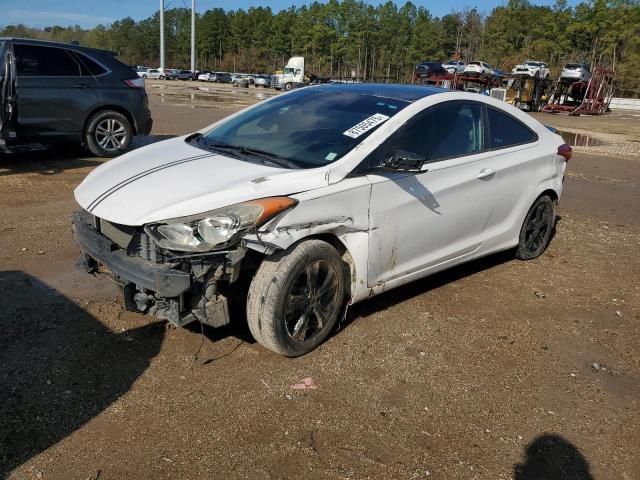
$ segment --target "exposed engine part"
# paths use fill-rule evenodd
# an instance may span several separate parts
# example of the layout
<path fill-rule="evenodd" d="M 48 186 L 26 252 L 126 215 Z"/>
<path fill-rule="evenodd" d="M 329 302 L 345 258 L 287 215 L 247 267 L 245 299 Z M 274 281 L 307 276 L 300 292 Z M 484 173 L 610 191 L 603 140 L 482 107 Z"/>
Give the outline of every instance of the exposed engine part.
<path fill-rule="evenodd" d="M 201 322 L 209 325 L 213 327 L 220 327 L 229 324 L 230 320 L 227 300 L 225 296 L 219 294 L 219 283 L 225 273 L 225 265 L 218 265 L 214 272 L 201 286 L 201 296 L 194 298 L 192 305 L 192 314 Z"/>

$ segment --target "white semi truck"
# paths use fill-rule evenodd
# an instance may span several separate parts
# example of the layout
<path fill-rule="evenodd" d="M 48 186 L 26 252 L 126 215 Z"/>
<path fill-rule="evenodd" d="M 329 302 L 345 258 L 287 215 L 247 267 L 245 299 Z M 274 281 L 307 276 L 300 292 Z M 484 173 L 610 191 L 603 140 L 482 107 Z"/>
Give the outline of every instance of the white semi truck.
<path fill-rule="evenodd" d="M 279 90 L 283 89 L 288 91 L 297 86 L 308 83 L 309 79 L 305 77 L 305 62 L 304 57 L 298 57 L 291 57 L 287 63 L 282 74 L 274 75 L 272 78 L 272 87 Z"/>

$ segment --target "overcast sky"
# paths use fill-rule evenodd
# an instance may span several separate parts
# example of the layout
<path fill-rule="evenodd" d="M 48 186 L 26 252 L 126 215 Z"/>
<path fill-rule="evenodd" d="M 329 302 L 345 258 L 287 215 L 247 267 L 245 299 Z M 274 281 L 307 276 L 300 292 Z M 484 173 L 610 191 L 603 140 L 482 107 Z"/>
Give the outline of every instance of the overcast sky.
<path fill-rule="evenodd" d="M 29 26 L 40 27 L 54 25 L 67 26 L 77 24 L 85 28 L 91 28 L 101 23 L 106 24 L 128 16 L 138 20 L 144 19 L 152 15 L 159 7 L 160 0 L 0 0 L 0 25 L 23 23 Z M 507 0 L 413 0 L 414 4 L 426 7 L 434 16 L 440 16 L 465 7 L 477 7 L 481 12 L 489 13 L 493 7 L 505 4 Z M 270 1 L 242 0 L 196 0 L 197 11 L 201 12 L 216 7 L 227 9 L 248 8 L 254 6 L 270 6 L 275 12 L 293 6 L 300 6 L 312 2 L 303 0 L 274 0 Z M 165 8 L 191 7 L 191 0 L 165 0 Z M 552 5 L 555 0 L 533 0 L 533 4 Z M 370 0 L 366 2 L 375 5 L 383 2 Z M 568 4 L 575 4 L 576 0 L 570 0 Z M 405 1 L 396 1 L 398 5 Z"/>

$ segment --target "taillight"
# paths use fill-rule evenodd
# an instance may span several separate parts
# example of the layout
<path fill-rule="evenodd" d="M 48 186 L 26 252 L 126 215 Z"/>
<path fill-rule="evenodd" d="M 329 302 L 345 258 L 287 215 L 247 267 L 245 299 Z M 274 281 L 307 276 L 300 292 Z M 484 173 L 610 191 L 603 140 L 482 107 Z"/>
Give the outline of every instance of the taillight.
<path fill-rule="evenodd" d="M 557 154 L 564 157 L 567 161 L 571 159 L 572 155 L 572 148 L 567 144 L 562 144 L 562 145 L 558 147 Z"/>
<path fill-rule="evenodd" d="M 139 77 L 137 78 L 124 80 L 124 83 L 128 85 L 131 88 L 144 88 L 144 79 Z"/>

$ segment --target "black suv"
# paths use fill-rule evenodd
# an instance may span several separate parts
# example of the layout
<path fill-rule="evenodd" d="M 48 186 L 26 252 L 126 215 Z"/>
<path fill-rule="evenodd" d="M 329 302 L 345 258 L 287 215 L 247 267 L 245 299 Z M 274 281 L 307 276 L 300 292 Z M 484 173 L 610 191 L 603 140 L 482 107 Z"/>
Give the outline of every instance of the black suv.
<path fill-rule="evenodd" d="M 0 38 L 0 152 L 9 152 L 36 145 L 73 141 L 83 145 L 96 156 L 113 157 L 127 150 L 134 135 L 147 135 L 151 130 L 152 122 L 143 80 L 128 66 L 116 60 L 114 52 L 89 48 L 71 44 L 13 38 Z"/>

